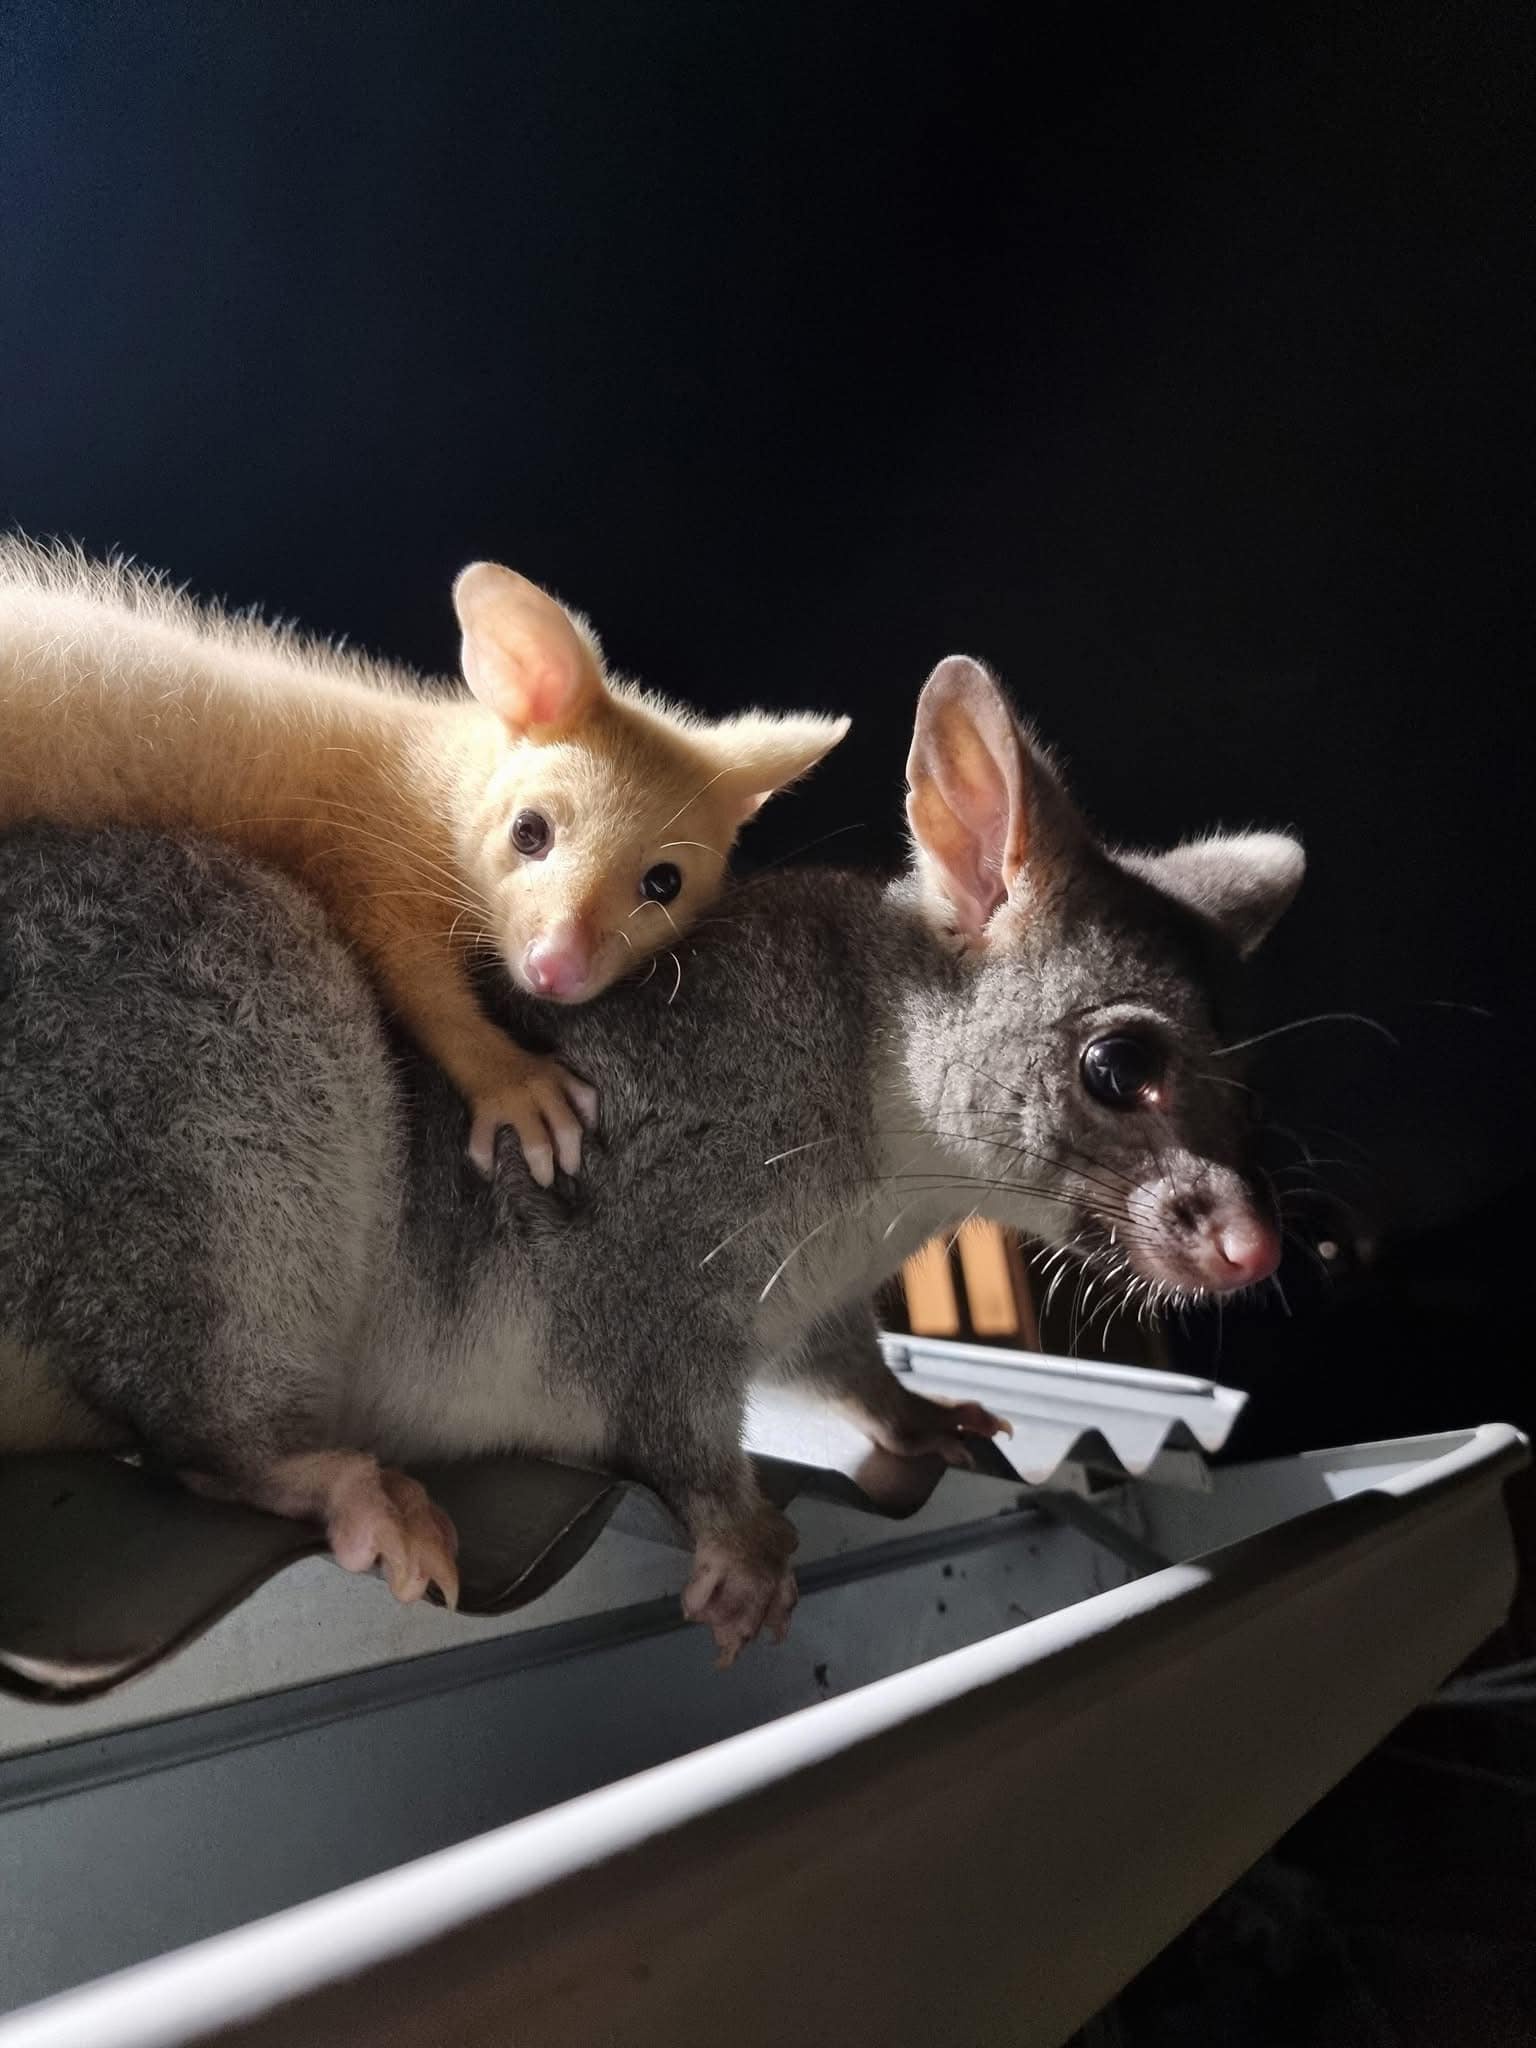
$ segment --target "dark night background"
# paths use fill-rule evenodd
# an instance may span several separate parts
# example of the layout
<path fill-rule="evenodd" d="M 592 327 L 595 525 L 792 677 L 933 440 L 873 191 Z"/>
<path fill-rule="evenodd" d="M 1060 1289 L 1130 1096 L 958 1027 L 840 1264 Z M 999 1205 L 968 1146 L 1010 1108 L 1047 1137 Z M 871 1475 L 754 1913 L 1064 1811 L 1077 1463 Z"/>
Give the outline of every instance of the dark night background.
<path fill-rule="evenodd" d="M 1379 1258 L 1329 1290 L 1294 1272 L 1295 1314 L 1227 1315 L 1217 1370 L 1256 1391 L 1238 1448 L 1251 1453 L 1491 1419 L 1536 1422 L 1520 1337 L 1531 1258 L 1533 1098 L 1523 995 L 1530 917 L 1531 563 L 1531 12 L 1515 4 L 1135 10 L 999 5 L 606 4 L 55 5 L 0 3 L 0 522 L 128 550 L 192 583 L 435 669 L 455 659 L 448 581 L 474 555 L 507 559 L 593 614 L 618 665 L 702 706 L 824 704 L 856 712 L 856 733 L 812 786 L 755 827 L 749 858 L 774 857 L 847 826 L 827 856 L 892 855 L 908 719 L 923 674 L 956 647 L 989 658 L 1068 760 L 1081 798 L 1113 837 L 1156 842 L 1217 822 L 1295 824 L 1311 854 L 1308 888 L 1263 963 L 1268 1019 L 1363 1010 L 1402 1040 L 1332 1025 L 1278 1041 L 1262 1073 L 1277 1115 L 1311 1133 Z M 1203 1325 L 1187 1355 L 1215 1358 Z"/>

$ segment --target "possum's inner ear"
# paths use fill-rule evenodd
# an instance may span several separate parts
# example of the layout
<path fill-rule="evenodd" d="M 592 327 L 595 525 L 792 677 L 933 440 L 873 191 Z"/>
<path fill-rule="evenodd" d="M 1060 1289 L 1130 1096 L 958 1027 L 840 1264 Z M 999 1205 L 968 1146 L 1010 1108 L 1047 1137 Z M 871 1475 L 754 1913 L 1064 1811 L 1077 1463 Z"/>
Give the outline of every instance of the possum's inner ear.
<path fill-rule="evenodd" d="M 1193 841 L 1163 853 L 1119 855 L 1120 863 L 1216 924 L 1244 958 L 1262 943 L 1296 895 L 1304 875 L 1305 855 L 1299 842 L 1285 834 L 1256 832 Z"/>
<path fill-rule="evenodd" d="M 810 772 L 849 731 L 850 719 L 813 714 L 774 714 L 753 712 L 721 721 L 709 731 L 709 749 L 722 766 L 710 789 L 710 797 L 729 812 L 733 828 L 752 816 L 763 804 Z"/>
<path fill-rule="evenodd" d="M 605 693 L 597 656 L 564 608 L 539 586 L 499 565 L 482 561 L 465 569 L 454 584 L 454 604 L 463 633 L 462 660 L 464 676 L 475 696 L 518 737 L 541 743 L 566 736 L 590 714 Z"/>
<path fill-rule="evenodd" d="M 920 695 L 907 771 L 908 816 L 922 878 L 951 912 L 956 928 L 970 937 L 979 934 L 1008 895 L 1029 854 L 1034 773 L 1028 745 L 999 686 L 986 669 L 968 657 L 953 656 L 938 664 Z"/>

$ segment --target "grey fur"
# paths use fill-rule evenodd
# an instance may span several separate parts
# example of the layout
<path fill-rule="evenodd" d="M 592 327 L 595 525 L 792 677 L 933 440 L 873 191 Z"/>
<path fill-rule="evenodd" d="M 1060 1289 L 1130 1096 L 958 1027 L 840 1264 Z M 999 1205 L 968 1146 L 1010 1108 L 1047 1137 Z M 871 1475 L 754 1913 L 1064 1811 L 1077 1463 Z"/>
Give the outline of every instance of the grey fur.
<path fill-rule="evenodd" d="M 744 1394 L 754 1373 L 793 1373 L 842 1403 L 891 1446 L 918 1448 L 939 1414 L 901 1391 L 879 1363 L 867 1306 L 873 1287 L 934 1231 L 976 1209 L 1060 1243 L 1089 1230 L 1093 1258 L 1115 1263 L 1093 1209 L 1124 1212 L 1127 1191 L 1168 1182 L 1186 1202 L 1241 1171 L 1242 1093 L 1201 1079 L 1219 1053 L 1217 1011 L 1235 959 L 1217 926 L 1078 836 L 982 951 L 958 952 L 912 878 L 886 889 L 859 875 L 784 871 L 737 885 L 708 924 L 637 980 L 580 1009 L 521 1012 L 502 990 L 487 999 L 600 1087 L 603 1111 L 580 1180 L 538 1190 L 505 1137 L 493 1186 L 464 1161 L 462 1111 L 442 1076 L 385 1033 L 360 970 L 300 891 L 219 849 L 123 831 L 82 834 L 36 826 L 0 843 L 0 1332 L 89 1410 L 174 1465 L 244 1481 L 292 1450 L 349 1446 L 395 1461 L 516 1445 L 620 1465 L 656 1485 L 705 1544 L 723 1534 L 780 1573 L 792 1538 L 756 1497 L 739 1445 Z M 1126 1016 L 1153 1019 L 1170 1048 L 1176 1107 L 1128 1115 L 1093 1104 L 1078 1078 L 1084 1034 Z"/>
<path fill-rule="evenodd" d="M 1294 898 L 1304 877 L 1304 859 L 1300 845 L 1287 834 L 1253 832 L 1194 841 L 1159 854 L 1120 854 L 1120 862 L 1220 926 L 1243 958 L 1257 949 Z"/>
<path fill-rule="evenodd" d="M 400 1116 L 379 1021 L 357 970 L 329 934 L 317 906 L 278 878 L 216 848 L 132 833 L 74 834 L 34 826 L 0 844 L 0 1329 L 41 1352 L 96 1412 L 176 1463 L 216 1470 L 259 1463 L 329 1427 L 333 1404 L 319 1364 L 338 1352 L 337 1288 L 362 1284 L 394 1205 L 392 1168 Z"/>

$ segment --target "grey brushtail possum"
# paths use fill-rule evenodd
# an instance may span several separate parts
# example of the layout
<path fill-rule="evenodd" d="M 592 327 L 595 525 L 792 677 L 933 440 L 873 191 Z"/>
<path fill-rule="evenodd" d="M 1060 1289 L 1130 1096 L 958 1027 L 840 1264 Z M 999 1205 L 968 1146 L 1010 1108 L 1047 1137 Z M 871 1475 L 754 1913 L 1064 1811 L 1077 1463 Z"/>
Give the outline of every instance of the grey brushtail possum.
<path fill-rule="evenodd" d="M 36 826 L 0 841 L 0 1448 L 135 1443 L 198 1487 L 322 1524 L 343 1566 L 383 1569 L 399 1598 L 456 1594 L 453 1528 L 402 1468 L 417 1460 L 514 1448 L 623 1470 L 654 1487 L 685 1524 L 695 1551 L 683 1603 L 729 1661 L 763 1630 L 782 1637 L 795 1600 L 792 1525 L 761 1496 L 742 1446 L 744 1400 L 755 1376 L 786 1378 L 855 1419 L 887 1451 L 967 1462 L 967 1442 L 1002 1427 L 985 1409 L 922 1399 L 886 1371 L 876 1341 L 870 1295 L 930 1235 L 976 1212 L 1068 1249 L 1109 1288 L 1189 1298 L 1252 1287 L 1275 1270 L 1281 1245 L 1272 1206 L 1244 1165 L 1247 1108 L 1230 1049 L 1240 966 L 1295 894 L 1304 862 L 1291 838 L 1264 833 L 1192 842 L 1165 854 L 1113 854 L 1092 836 L 1045 754 L 982 666 L 952 657 L 922 691 L 908 766 L 912 861 L 890 886 L 851 872 L 779 871 L 730 886 L 715 917 L 677 949 L 679 972 L 642 973 L 575 1009 L 524 1006 L 502 977 L 486 998 L 517 1036 L 542 1026 L 549 1051 L 599 1089 L 602 1108 L 582 1176 L 539 1187 L 509 1144 L 489 1185 L 465 1161 L 449 1082 L 385 1029 L 357 964 L 289 880 L 214 842 Z"/>

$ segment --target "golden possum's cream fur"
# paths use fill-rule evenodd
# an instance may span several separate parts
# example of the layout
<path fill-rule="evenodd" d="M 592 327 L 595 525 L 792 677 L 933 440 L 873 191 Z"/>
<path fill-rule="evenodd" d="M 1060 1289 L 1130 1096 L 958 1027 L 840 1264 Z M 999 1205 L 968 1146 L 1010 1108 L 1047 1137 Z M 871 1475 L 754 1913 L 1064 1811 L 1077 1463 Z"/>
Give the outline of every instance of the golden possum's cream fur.
<path fill-rule="evenodd" d="M 203 830 L 274 863 L 314 890 L 375 970 L 387 999 L 471 1105 L 471 1155 L 489 1172 L 498 1128 L 512 1126 L 539 1181 L 579 1166 L 581 1123 L 596 1107 L 592 1091 L 554 1062 L 515 1046 L 477 1008 L 466 971 L 472 950 L 493 948 L 521 987 L 556 1000 L 585 1000 L 681 934 L 717 892 L 737 830 L 765 798 L 809 770 L 846 730 L 847 720 L 752 713 L 709 724 L 607 677 L 591 630 L 533 583 L 491 563 L 473 564 L 454 586 L 469 692 L 431 692 L 406 673 L 256 620 L 197 605 L 153 575 L 22 540 L 0 540 L 0 828 L 34 818 L 81 825 L 120 823 Z"/>

